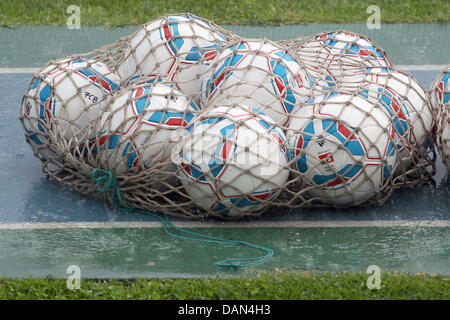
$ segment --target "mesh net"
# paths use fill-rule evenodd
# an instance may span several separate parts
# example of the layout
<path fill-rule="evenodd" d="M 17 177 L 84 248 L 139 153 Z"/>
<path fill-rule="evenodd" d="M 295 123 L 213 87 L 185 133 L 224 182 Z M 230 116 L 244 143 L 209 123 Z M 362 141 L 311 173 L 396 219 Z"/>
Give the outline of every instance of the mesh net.
<path fill-rule="evenodd" d="M 325 206 L 342 207 L 385 202 L 395 188 L 417 185 L 432 176 L 435 170 L 434 135 L 435 116 L 423 87 L 411 76 L 394 69 L 386 53 L 368 38 L 343 31 L 329 32 L 295 40 L 275 42 L 265 39 L 244 39 L 208 21 L 190 14 L 164 16 L 144 25 L 131 35 L 92 52 L 52 61 L 34 76 L 24 96 L 20 116 L 27 140 L 49 177 L 81 194 L 115 200 L 100 189 L 92 174 L 98 168 L 111 173 L 120 189 L 120 201 L 128 207 L 190 218 L 219 217 L 234 218 L 259 215 L 267 209 L 275 207 L 293 208 Z"/>
<path fill-rule="evenodd" d="M 281 41 L 280 42 L 286 45 L 294 50 L 298 58 L 305 64 L 309 77 L 311 87 L 319 92 L 324 92 L 333 89 L 338 91 L 348 86 L 345 76 L 352 75 L 364 68 L 385 68 L 393 66 L 386 52 L 369 38 L 365 36 L 342 30 L 325 32 L 307 37 Z"/>
<path fill-rule="evenodd" d="M 433 83 L 429 95 L 430 93 L 429 99 L 434 109 L 434 113 L 436 114 L 436 142 L 437 148 L 441 156 L 443 162 L 446 166 L 448 171 L 450 171 L 450 85 L 449 87 L 450 79 L 450 65 L 448 65 L 437 77 Z"/>

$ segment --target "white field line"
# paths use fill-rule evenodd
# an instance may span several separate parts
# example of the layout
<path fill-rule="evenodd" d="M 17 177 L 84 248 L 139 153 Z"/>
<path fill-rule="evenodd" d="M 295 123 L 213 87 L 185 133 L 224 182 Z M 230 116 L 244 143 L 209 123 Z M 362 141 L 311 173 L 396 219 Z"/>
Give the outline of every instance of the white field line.
<path fill-rule="evenodd" d="M 394 68 L 399 70 L 418 71 L 441 71 L 447 68 L 447 65 L 398 65 L 394 66 Z"/>
<path fill-rule="evenodd" d="M 414 221 L 408 220 L 400 220 L 396 221 L 384 220 L 379 221 L 283 221 L 237 222 L 199 222 L 195 221 L 181 222 L 173 222 L 175 226 L 186 228 L 217 228 L 258 227 L 281 228 L 293 227 L 298 228 L 343 227 L 413 227 L 417 226 L 432 227 L 450 227 L 450 220 L 440 220 L 436 221 L 424 220 L 418 220 Z M 158 222 L 62 222 L 60 223 L 0 223 L 0 230 L 35 229 L 62 229 L 79 228 L 83 229 L 96 228 L 158 228 L 162 225 Z M 395 67 L 401 70 L 442 70 L 448 66 L 444 65 L 397 65 Z M 0 74 L 36 73 L 40 68 L 0 68 Z"/>
<path fill-rule="evenodd" d="M 417 70 L 430 71 L 442 71 L 445 67 L 446 69 L 447 65 L 396 65 L 395 68 L 401 70 L 409 70 L 413 71 Z M 15 74 L 30 73 L 34 73 L 40 70 L 42 68 L 0 68 L 0 74 Z"/>
<path fill-rule="evenodd" d="M 178 221 L 171 222 L 176 226 L 182 228 L 330 228 L 353 227 L 450 227 L 450 220 L 398 220 L 394 221 L 386 220 L 381 220 L 377 221 L 271 221 L 241 222 L 237 221 L 231 222 Z M 125 228 L 161 228 L 161 222 L 60 222 L 38 223 L 27 222 L 25 223 L 0 223 L 0 230 L 24 230 L 47 229 L 102 229 Z"/>
<path fill-rule="evenodd" d="M 0 68 L 0 74 L 14 74 L 29 73 L 33 73 L 33 74 L 41 69 L 42 68 Z"/>

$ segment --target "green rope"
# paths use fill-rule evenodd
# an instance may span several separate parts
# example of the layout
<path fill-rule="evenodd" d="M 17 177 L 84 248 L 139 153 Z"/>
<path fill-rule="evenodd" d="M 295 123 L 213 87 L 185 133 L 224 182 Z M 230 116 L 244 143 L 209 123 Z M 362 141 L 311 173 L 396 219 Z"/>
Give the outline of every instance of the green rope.
<path fill-rule="evenodd" d="M 151 215 L 160 221 L 166 234 L 175 238 L 183 240 L 199 241 L 209 243 L 230 244 L 228 245 L 244 246 L 263 251 L 267 254 L 262 256 L 247 258 L 224 259 L 216 263 L 219 267 L 237 268 L 254 266 L 265 262 L 269 260 L 273 257 L 274 253 L 272 249 L 238 240 L 230 240 L 212 236 L 201 234 L 183 229 L 176 226 L 172 223 L 167 215 L 154 213 L 140 210 L 127 206 L 122 199 L 120 189 L 114 176 L 113 176 L 111 171 L 107 171 L 100 169 L 93 169 L 91 178 L 96 182 L 98 190 L 103 193 L 109 192 L 110 200 L 112 204 L 116 209 L 130 211 Z M 180 235 L 169 230 L 172 229 L 180 233 Z"/>

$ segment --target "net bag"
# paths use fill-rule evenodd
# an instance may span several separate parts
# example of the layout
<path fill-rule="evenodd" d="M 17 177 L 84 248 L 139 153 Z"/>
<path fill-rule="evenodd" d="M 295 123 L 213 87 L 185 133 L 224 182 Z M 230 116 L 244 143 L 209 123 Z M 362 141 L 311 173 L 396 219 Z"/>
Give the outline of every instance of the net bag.
<path fill-rule="evenodd" d="M 344 30 L 336 30 L 299 38 L 292 40 L 279 41 L 293 50 L 298 58 L 304 63 L 309 76 L 310 86 L 317 91 L 322 93 L 331 90 L 338 91 L 344 86 L 346 86 L 345 76 L 355 74 L 363 68 L 381 68 L 394 67 L 385 50 L 378 46 L 373 40 L 368 37 Z"/>
<path fill-rule="evenodd" d="M 314 97 L 327 96 L 338 94 L 352 94 L 382 108 L 390 120 L 397 137 L 401 141 L 397 143 L 398 155 L 398 163 L 393 177 L 394 187 L 418 185 L 435 174 L 435 157 L 433 143 L 434 138 L 433 133 L 435 122 L 435 115 L 428 99 L 427 92 L 419 82 L 410 75 L 395 69 L 386 51 L 379 46 L 371 39 L 365 36 L 343 30 L 336 30 L 296 39 L 281 42 L 293 50 L 295 54 L 305 65 Z"/>
<path fill-rule="evenodd" d="M 22 123 L 26 139 L 32 148 L 35 155 L 42 163 L 44 172 L 62 184 L 85 195 L 108 198 L 108 196 L 99 192 L 96 184 L 91 178 L 92 169 L 103 167 L 108 169 L 111 161 L 105 160 L 99 165 L 99 159 L 107 159 L 106 153 L 102 158 L 103 143 L 108 140 L 108 146 L 113 146 L 105 135 L 97 132 L 103 115 L 115 101 L 115 95 L 122 92 L 134 93 L 134 102 L 142 94 L 150 94 L 133 91 L 133 86 L 167 82 L 170 89 L 176 92 L 171 99 L 183 88 L 184 96 L 192 107 L 196 105 L 192 97 L 198 97 L 201 80 L 200 75 L 206 70 L 222 47 L 231 39 L 235 37 L 233 33 L 192 14 L 167 15 L 143 25 L 134 33 L 111 44 L 88 53 L 75 55 L 51 62 L 34 75 L 24 95 L 19 117 Z M 141 187 L 139 180 L 128 179 L 117 178 L 126 200 L 127 186 Z M 126 172 L 130 176 L 143 176 L 142 169 Z M 132 163 L 133 153 L 131 149 L 125 151 L 127 160 Z M 167 172 L 152 162 L 160 177 Z M 167 90 L 162 92 L 163 98 L 168 96 Z M 164 198 L 164 194 L 158 194 L 158 198 Z M 162 105 L 163 122 L 165 111 Z M 117 136 L 110 134 L 113 140 Z M 146 184 L 153 184 L 144 179 Z M 150 191 L 149 198 L 154 198 Z M 170 170 L 169 176 L 175 174 Z M 135 188 L 131 187 L 129 195 Z M 127 97 L 125 93 L 120 97 Z"/>
<path fill-rule="evenodd" d="M 431 87 L 430 93 L 430 101 L 436 115 L 436 142 L 437 148 L 441 156 L 443 162 L 450 172 L 450 88 L 449 84 L 450 80 L 450 64 L 437 76 Z"/>
<path fill-rule="evenodd" d="M 192 14 L 164 16 L 144 25 L 131 35 L 92 52 L 51 62 L 34 76 L 24 96 L 20 116 L 27 140 L 42 163 L 44 172 L 52 179 L 82 194 L 106 199 L 122 206 L 187 218 L 217 217 L 227 219 L 257 216 L 269 208 L 273 213 L 279 208 L 343 207 L 384 202 L 397 187 L 418 185 L 434 174 L 433 132 L 435 117 L 424 89 L 414 78 L 393 68 L 384 51 L 361 35 L 340 39 L 341 31 L 288 41 L 276 42 L 265 39 L 244 39 Z M 370 53 L 349 54 L 347 48 L 353 52 L 363 39 L 371 45 Z M 334 58 L 331 63 L 321 52 L 329 49 Z"/>

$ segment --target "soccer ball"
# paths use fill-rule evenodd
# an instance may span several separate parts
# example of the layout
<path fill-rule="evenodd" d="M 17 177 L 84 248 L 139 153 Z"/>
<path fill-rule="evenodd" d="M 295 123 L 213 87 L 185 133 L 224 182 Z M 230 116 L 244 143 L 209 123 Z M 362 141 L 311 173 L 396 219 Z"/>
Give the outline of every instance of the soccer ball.
<path fill-rule="evenodd" d="M 220 48 L 227 39 L 211 24 L 199 18 L 188 15 L 169 15 L 146 24 L 130 37 L 123 61 L 118 68 L 118 73 L 125 81 L 126 85 L 141 77 L 154 77 L 161 78 L 165 81 L 174 83 L 176 87 L 187 95 L 199 95 L 201 79 L 213 63 L 218 54 Z"/>
<path fill-rule="evenodd" d="M 390 117 L 395 125 L 396 133 L 400 137 L 398 146 L 400 153 L 400 161 L 399 170 L 407 169 L 415 156 L 423 155 L 432 143 L 432 132 L 434 125 L 434 118 L 432 108 L 428 100 L 426 91 L 417 80 L 405 73 L 388 68 L 367 68 L 361 70 L 350 76 L 344 76 L 345 84 L 349 88 L 342 90 L 351 93 L 356 87 L 360 95 L 366 98 L 373 103 L 379 103 Z"/>
<path fill-rule="evenodd" d="M 128 88 L 120 92 L 112 103 L 102 112 L 98 130 L 98 156 L 101 167 L 111 171 L 116 175 L 122 175 L 128 173 L 135 174 L 146 169 L 170 164 L 171 149 L 178 138 L 194 118 L 194 112 L 199 108 L 181 92 L 171 85 L 159 83 Z"/>
<path fill-rule="evenodd" d="M 57 167 L 56 169 L 62 167 L 62 163 L 64 162 L 64 157 L 54 149 L 50 142 L 51 140 L 50 135 L 53 133 L 47 129 L 44 122 L 41 119 L 39 108 L 35 108 L 34 100 L 28 98 L 24 95 L 22 105 L 20 109 L 19 119 L 21 120 L 22 126 L 25 134 L 26 140 L 32 149 L 36 157 L 43 162 L 51 163 Z M 33 89 L 28 91 L 29 95 L 34 95 Z M 32 85 L 33 83 L 35 80 L 32 81 Z"/>
<path fill-rule="evenodd" d="M 314 85 L 315 89 L 328 91 L 340 83 L 342 75 L 364 67 L 390 67 L 392 64 L 384 51 L 378 47 L 370 38 L 346 31 L 335 31 L 319 34 L 309 41 L 300 42 L 295 52 L 308 68 L 308 72 L 310 80 Z"/>
<path fill-rule="evenodd" d="M 448 121 L 444 122 L 443 130 L 439 133 L 438 137 L 439 141 L 441 147 L 439 149 L 442 159 L 443 162 L 446 166 L 448 171 L 450 171 L 450 118 L 448 114 L 447 112 L 446 120 Z"/>
<path fill-rule="evenodd" d="M 266 114 L 281 126 L 286 125 L 289 119 L 289 115 L 299 103 L 303 102 L 305 97 L 310 94 L 309 83 L 306 74 L 300 64 L 282 47 L 266 40 L 259 41 L 240 41 L 224 49 L 217 58 L 217 64 L 211 71 L 211 76 L 204 81 L 201 99 L 204 105 L 209 105 L 223 101 L 251 106 Z"/>
<path fill-rule="evenodd" d="M 450 66 L 440 74 L 433 83 L 430 92 L 430 101 L 433 107 L 437 121 L 437 131 L 436 129 L 437 146 L 443 162 L 450 172 L 450 85 L 449 87 L 450 79 Z"/>
<path fill-rule="evenodd" d="M 397 155 L 395 147 L 396 137 L 390 120 L 380 108 L 359 96 L 337 93 L 331 93 L 324 96 L 319 96 L 308 100 L 306 104 L 293 115 L 287 134 L 293 167 L 299 174 L 299 178 L 305 187 L 305 192 L 311 196 L 322 202 L 338 206 L 345 206 L 363 203 L 382 191 L 387 185 L 397 161 Z"/>
<path fill-rule="evenodd" d="M 56 141 L 64 143 L 64 149 L 71 151 L 82 146 L 86 143 L 95 138 L 95 128 L 92 128 L 92 124 L 97 118 L 102 107 L 110 101 L 113 92 L 118 89 L 121 82 L 119 76 L 104 63 L 79 57 L 74 59 L 65 59 L 49 65 L 34 76 L 22 100 L 21 117 L 25 132 L 29 135 L 34 146 L 52 145 Z M 44 158 L 54 157 L 54 152 L 47 147 L 42 153 Z"/>
<path fill-rule="evenodd" d="M 242 105 L 217 105 L 214 109 L 202 115 L 189 127 L 188 131 L 174 151 L 174 158 L 180 169 L 179 176 L 186 192 L 195 203 L 206 211 L 220 214 L 224 216 L 238 216 L 262 209 L 267 202 L 273 200 L 277 197 L 287 180 L 289 173 L 284 133 L 275 126 L 273 120 L 256 109 L 252 109 Z"/>
<path fill-rule="evenodd" d="M 430 91 L 430 102 L 434 110 L 435 114 L 439 117 L 440 113 L 444 111 L 446 107 L 442 108 L 442 107 L 450 102 L 450 85 L 449 87 L 450 79 L 450 64 L 445 70 L 437 76 L 434 82 L 432 83 Z"/>

